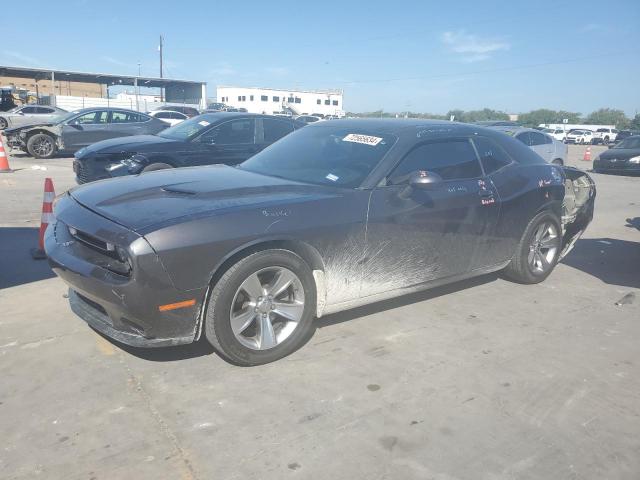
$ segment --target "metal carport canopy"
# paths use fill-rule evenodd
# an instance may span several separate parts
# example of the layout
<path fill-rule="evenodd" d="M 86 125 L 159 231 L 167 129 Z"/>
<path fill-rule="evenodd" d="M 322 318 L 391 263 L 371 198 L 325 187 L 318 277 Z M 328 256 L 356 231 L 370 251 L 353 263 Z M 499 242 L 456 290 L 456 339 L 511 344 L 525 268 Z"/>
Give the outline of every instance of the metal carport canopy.
<path fill-rule="evenodd" d="M 159 88 L 165 88 L 170 87 L 203 85 L 207 83 L 205 82 L 184 80 L 130 75 L 119 75 L 100 73 L 77 72 L 53 69 L 4 66 L 0 66 L 0 76 L 13 77 L 33 78 L 36 80 L 51 80 L 52 73 L 56 81 L 70 81 L 114 85 L 136 85 L 136 80 L 139 87 Z"/>

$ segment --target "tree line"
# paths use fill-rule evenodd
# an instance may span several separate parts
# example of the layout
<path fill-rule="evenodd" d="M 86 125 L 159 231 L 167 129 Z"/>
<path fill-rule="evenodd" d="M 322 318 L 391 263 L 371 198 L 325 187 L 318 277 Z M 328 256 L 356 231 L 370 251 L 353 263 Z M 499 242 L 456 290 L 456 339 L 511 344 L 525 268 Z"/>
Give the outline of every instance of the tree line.
<path fill-rule="evenodd" d="M 567 119 L 569 124 L 595 124 L 614 125 L 619 129 L 633 129 L 640 130 L 640 114 L 636 114 L 634 118 L 630 118 L 620 109 L 602 108 L 584 116 L 580 113 L 560 110 L 539 109 L 518 115 L 518 123 L 529 127 L 533 127 L 542 124 L 563 123 L 563 119 Z M 348 116 L 361 117 L 391 118 L 400 117 L 449 120 L 453 115 L 456 121 L 469 123 L 492 120 L 509 120 L 509 115 L 504 112 L 487 108 L 467 111 L 457 109 L 451 110 L 444 115 L 439 114 L 408 112 L 386 112 L 382 110 L 360 113 L 347 113 Z"/>

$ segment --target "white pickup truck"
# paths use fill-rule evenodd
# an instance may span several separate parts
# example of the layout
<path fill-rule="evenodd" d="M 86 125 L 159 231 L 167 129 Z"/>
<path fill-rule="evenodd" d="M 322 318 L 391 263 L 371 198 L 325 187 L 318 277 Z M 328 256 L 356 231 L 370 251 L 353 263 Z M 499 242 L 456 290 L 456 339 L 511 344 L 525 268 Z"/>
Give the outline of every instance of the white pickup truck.
<path fill-rule="evenodd" d="M 616 138 L 617 138 L 618 130 L 614 128 L 599 128 L 593 133 L 592 143 L 597 144 L 601 143 L 607 146 L 611 142 L 615 142 Z"/>

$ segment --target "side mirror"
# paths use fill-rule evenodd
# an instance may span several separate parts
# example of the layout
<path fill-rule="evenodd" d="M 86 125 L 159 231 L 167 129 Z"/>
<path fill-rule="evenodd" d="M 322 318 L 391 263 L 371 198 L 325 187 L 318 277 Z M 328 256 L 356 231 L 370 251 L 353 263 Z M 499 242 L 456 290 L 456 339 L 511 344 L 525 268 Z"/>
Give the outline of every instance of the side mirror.
<path fill-rule="evenodd" d="M 432 172 L 422 170 L 411 173 L 409 179 L 409 184 L 412 188 L 419 189 L 428 190 L 432 190 L 439 187 L 443 182 L 442 178 L 439 174 Z"/>

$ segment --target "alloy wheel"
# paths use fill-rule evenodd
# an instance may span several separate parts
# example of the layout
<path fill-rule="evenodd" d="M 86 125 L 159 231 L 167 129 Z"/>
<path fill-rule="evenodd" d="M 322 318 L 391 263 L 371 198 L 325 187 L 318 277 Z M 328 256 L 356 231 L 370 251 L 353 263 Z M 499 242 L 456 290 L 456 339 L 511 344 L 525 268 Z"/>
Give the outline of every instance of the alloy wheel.
<path fill-rule="evenodd" d="M 546 273 L 553 265 L 558 249 L 558 231 L 555 225 L 549 222 L 542 222 L 536 229 L 532 237 L 529 248 L 528 259 L 529 266 L 532 272 L 538 274 Z"/>
<path fill-rule="evenodd" d="M 50 155 L 53 151 L 53 142 L 47 136 L 42 138 L 38 139 L 33 143 L 32 148 L 35 153 L 42 157 L 46 157 Z"/>
<path fill-rule="evenodd" d="M 305 303 L 305 293 L 301 282 L 297 275 L 283 267 L 270 267 L 258 271 L 248 276 L 237 289 L 232 302 L 230 313 L 230 324 L 236 339 L 243 345 L 254 350 L 266 350 L 275 347 L 285 341 L 297 327 L 303 316 Z"/>

